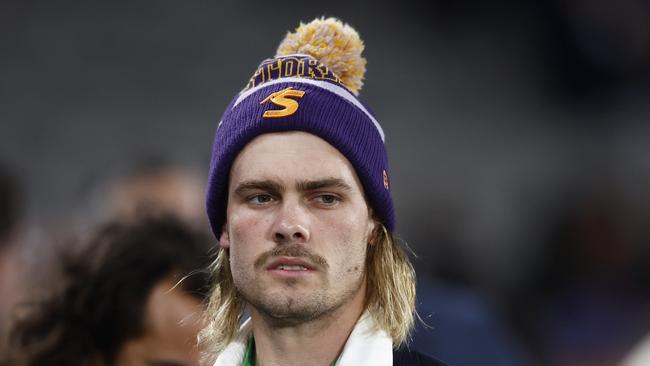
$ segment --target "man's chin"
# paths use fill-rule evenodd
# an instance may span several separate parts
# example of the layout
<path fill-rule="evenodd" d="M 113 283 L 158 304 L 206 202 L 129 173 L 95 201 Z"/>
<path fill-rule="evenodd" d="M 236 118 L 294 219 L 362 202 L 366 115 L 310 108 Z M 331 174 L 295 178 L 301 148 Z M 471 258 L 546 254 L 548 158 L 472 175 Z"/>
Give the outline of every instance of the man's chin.
<path fill-rule="evenodd" d="M 271 298 L 268 297 L 259 301 L 249 301 L 249 304 L 261 315 L 276 326 L 291 326 L 313 320 L 327 312 L 327 307 L 323 304 L 313 300 L 313 295 L 311 296 L 290 296 L 284 295 Z M 312 301 L 305 302 L 304 299 L 312 299 Z"/>

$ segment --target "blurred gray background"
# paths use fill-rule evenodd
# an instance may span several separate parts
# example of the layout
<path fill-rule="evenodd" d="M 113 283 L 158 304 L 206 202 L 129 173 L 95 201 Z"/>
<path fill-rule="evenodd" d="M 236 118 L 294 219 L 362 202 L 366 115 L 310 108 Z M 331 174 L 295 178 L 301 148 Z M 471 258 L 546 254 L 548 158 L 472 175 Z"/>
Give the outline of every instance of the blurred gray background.
<path fill-rule="evenodd" d="M 26 185 L 30 219 L 44 226 L 60 226 L 66 217 L 88 213 L 104 181 L 124 173 L 139 161 L 157 157 L 207 172 L 213 136 L 222 111 L 263 59 L 271 56 L 287 31 L 318 16 L 335 16 L 354 26 L 365 41 L 368 64 L 362 99 L 372 108 L 386 131 L 399 233 L 419 255 L 417 264 L 442 280 L 474 288 L 506 309 L 514 293 L 533 284 L 537 275 L 543 272 L 557 222 L 576 212 L 603 213 L 613 238 L 597 250 L 602 260 L 623 247 L 637 259 L 647 250 L 650 222 L 650 9 L 646 1 L 582 0 L 537 2 L 457 0 L 372 2 L 236 1 L 25 1 L 5 0 L 0 6 L 0 158 L 12 165 Z M 595 221 L 590 232 L 601 241 L 603 221 Z"/>

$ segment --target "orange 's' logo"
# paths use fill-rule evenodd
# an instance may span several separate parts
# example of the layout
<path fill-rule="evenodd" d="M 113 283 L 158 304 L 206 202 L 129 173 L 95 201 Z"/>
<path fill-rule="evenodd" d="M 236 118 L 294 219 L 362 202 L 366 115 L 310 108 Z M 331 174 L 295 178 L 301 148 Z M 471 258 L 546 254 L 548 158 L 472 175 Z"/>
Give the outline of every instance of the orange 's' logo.
<path fill-rule="evenodd" d="M 299 106 L 297 101 L 288 97 L 292 97 L 300 99 L 304 96 L 305 92 L 300 90 L 296 90 L 291 87 L 273 93 L 259 103 L 263 104 L 270 100 L 274 104 L 278 106 L 284 107 L 284 109 L 278 110 L 268 110 L 264 112 L 263 117 L 266 118 L 277 118 L 290 116 L 296 112 Z"/>

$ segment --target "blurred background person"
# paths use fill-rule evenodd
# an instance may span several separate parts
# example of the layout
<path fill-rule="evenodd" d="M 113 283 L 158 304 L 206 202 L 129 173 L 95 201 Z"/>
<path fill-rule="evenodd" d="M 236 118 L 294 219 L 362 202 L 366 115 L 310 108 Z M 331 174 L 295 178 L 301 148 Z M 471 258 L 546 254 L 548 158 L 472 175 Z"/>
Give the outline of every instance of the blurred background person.
<path fill-rule="evenodd" d="M 635 346 L 630 354 L 626 356 L 626 357 L 620 366 L 643 366 L 650 365 L 650 335 L 648 335 L 640 342 Z"/>
<path fill-rule="evenodd" d="M 18 316 L 10 335 L 7 365 L 140 365 L 144 366 L 167 365 L 198 365 L 197 334 L 201 328 L 200 319 L 203 308 L 203 301 L 209 288 L 209 275 L 203 270 L 208 262 L 209 243 L 203 234 L 192 230 L 178 220 L 171 217 L 157 217 L 128 223 L 112 222 L 100 228 L 79 253 L 66 253 L 60 258 L 64 282 L 44 298 L 20 304 L 17 310 Z"/>
<path fill-rule="evenodd" d="M 429 352 L 447 360 L 455 360 L 450 366 L 469 366 L 485 364 L 485 360 L 489 360 L 487 364 L 503 366 L 520 366 L 529 365 L 531 361 L 527 351 L 506 325 L 505 320 L 492 304 L 470 287 L 443 281 L 432 276 L 427 268 L 415 268 L 418 274 L 417 283 L 417 309 L 422 321 L 416 321 L 411 346 L 421 352 Z"/>
<path fill-rule="evenodd" d="M 5 347 L 5 342 L 11 310 L 14 304 L 18 301 L 21 285 L 19 281 L 18 268 L 19 264 L 17 244 L 23 211 L 23 203 L 22 190 L 19 186 L 18 180 L 8 168 L 0 161 L 0 295 L 0 353 Z"/>
<path fill-rule="evenodd" d="M 189 225 L 198 228 L 208 225 L 204 207 L 204 178 L 192 167 L 173 162 L 162 157 L 154 156 L 138 160 L 129 168 L 125 174 L 118 175 L 104 183 L 101 197 L 95 200 L 99 210 L 106 216 L 118 218 L 127 221 L 133 221 L 144 215 L 159 215 L 172 214 L 183 220 Z"/>
<path fill-rule="evenodd" d="M 647 237 L 632 235 L 637 229 L 629 226 L 637 220 L 639 212 L 614 189 L 595 182 L 591 190 L 567 196 L 565 207 L 552 215 L 556 218 L 547 231 L 546 244 L 527 287 L 513 293 L 511 313 L 530 344 L 538 358 L 548 365 L 572 366 L 576 365 L 605 366 L 618 364 L 649 329 L 650 294 L 648 265 L 650 261 Z"/>

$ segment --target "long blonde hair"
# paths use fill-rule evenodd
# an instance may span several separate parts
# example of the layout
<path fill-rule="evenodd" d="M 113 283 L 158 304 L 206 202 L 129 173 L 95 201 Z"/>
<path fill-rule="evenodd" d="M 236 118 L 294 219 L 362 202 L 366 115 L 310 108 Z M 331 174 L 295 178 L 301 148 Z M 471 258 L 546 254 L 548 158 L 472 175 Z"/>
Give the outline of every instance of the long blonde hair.
<path fill-rule="evenodd" d="M 371 236 L 366 258 L 367 278 L 366 308 L 376 322 L 377 327 L 385 331 L 392 337 L 394 347 L 407 343 L 417 315 L 415 311 L 415 272 L 406 253 L 406 244 L 397 239 L 381 224 L 376 226 Z M 199 335 L 199 343 L 202 349 L 204 362 L 212 362 L 216 357 L 234 338 L 242 320 L 245 305 L 245 301 L 240 297 L 235 288 L 229 264 L 229 251 L 222 248 L 211 266 L 215 285 L 210 296 L 205 321 L 206 326 Z"/>

